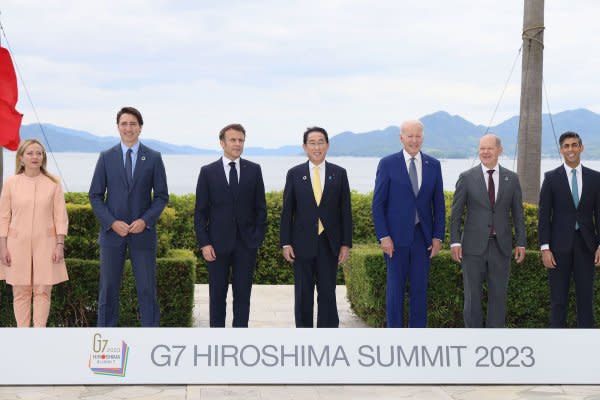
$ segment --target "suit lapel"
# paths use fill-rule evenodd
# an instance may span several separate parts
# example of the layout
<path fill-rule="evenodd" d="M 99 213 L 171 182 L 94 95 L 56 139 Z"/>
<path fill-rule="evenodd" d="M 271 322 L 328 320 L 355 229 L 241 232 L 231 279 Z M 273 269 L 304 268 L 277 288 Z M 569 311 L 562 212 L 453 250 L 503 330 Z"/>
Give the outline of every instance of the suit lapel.
<path fill-rule="evenodd" d="M 246 160 L 240 158 L 239 168 L 238 175 L 238 193 L 234 193 L 233 192 L 234 196 L 239 196 L 243 189 L 243 185 L 248 181 L 248 167 L 247 169 L 248 164 L 247 164 Z"/>
<path fill-rule="evenodd" d="M 416 199 L 416 196 L 412 190 L 412 182 L 411 184 L 409 173 L 406 164 L 406 162 L 404 154 L 404 150 L 401 150 L 399 154 L 399 160 L 400 175 L 402 179 L 406 182 L 408 182 L 408 184 L 411 189 L 410 191 Z"/>
<path fill-rule="evenodd" d="M 586 168 L 582 166 L 582 181 L 581 196 L 580 196 L 578 208 L 581 207 L 582 201 L 586 199 L 590 195 L 588 189 L 590 188 L 589 177 L 589 172 Z"/>
<path fill-rule="evenodd" d="M 561 185 L 566 188 L 565 192 L 568 196 L 571 201 L 569 203 L 574 210 L 575 206 L 572 197 L 572 193 L 571 188 L 564 165 L 562 165 L 558 168 L 557 169 L 558 179 Z M 582 171 L 582 182 L 585 177 L 585 176 Z M 583 188 L 581 189 L 585 189 L 586 184 L 583 184 Z"/>
<path fill-rule="evenodd" d="M 316 201 L 312 187 L 312 178 L 310 168 L 310 163 L 311 162 L 307 161 L 304 168 L 303 167 L 304 173 L 302 177 L 302 182 L 305 183 L 301 186 L 306 188 L 305 190 L 316 206 L 317 206 Z M 323 193 L 322 196 L 321 200 L 323 201 Z"/>
<path fill-rule="evenodd" d="M 506 191 L 506 189 L 509 183 L 509 179 L 510 179 L 504 168 L 499 165 L 498 166 L 499 170 L 498 187 L 498 193 L 496 197 L 496 203 L 499 203 L 502 197 L 502 196 Z"/>
<path fill-rule="evenodd" d="M 223 157 L 220 158 L 220 159 L 215 162 L 215 167 L 217 170 L 215 173 L 217 178 L 222 184 L 229 194 L 232 194 L 228 181 L 228 177 L 226 176 L 225 169 L 223 162 Z M 241 164 L 241 159 L 240 162 Z"/>
<path fill-rule="evenodd" d="M 131 191 L 136 184 L 139 179 L 141 173 L 141 169 L 145 167 L 145 163 L 147 158 L 147 149 L 140 143 L 137 154 L 135 168 L 133 174 L 133 185 L 129 190 Z"/>
<path fill-rule="evenodd" d="M 324 186 L 321 201 L 322 204 L 324 202 L 326 198 L 332 190 L 332 186 L 335 182 L 336 177 L 336 173 L 334 169 L 330 163 L 326 162 L 325 163 L 325 168 L 326 176 L 324 177 L 325 181 L 324 182 Z"/>
<path fill-rule="evenodd" d="M 422 191 L 422 189 L 431 177 L 431 172 L 429 160 L 427 156 L 425 156 L 421 151 L 421 184 L 419 188 L 419 191 L 416 197 L 418 197 Z"/>
<path fill-rule="evenodd" d="M 483 170 L 481 164 L 480 165 L 474 168 L 475 178 L 476 184 L 480 189 L 481 195 L 485 198 L 487 203 L 491 210 L 491 204 L 489 200 L 488 190 L 487 187 L 485 179 L 483 174 Z"/>

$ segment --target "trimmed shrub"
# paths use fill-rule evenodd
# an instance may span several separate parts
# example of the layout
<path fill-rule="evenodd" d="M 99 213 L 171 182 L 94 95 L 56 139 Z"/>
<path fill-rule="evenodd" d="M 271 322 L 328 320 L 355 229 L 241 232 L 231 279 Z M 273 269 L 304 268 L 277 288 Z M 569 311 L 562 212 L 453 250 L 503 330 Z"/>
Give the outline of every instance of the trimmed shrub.
<path fill-rule="evenodd" d="M 169 249 L 178 248 L 192 250 L 197 257 L 196 283 L 207 283 L 208 278 L 205 262 L 201 256 L 196 244 L 194 222 L 195 194 L 186 195 L 171 195 L 168 206 L 161 216 L 158 226 L 158 253 L 161 258 Z M 265 240 L 258 253 L 254 282 L 258 284 L 293 284 L 293 271 L 290 264 L 283 259 L 279 242 L 280 217 L 282 205 L 282 191 L 266 192 L 267 212 L 267 223 Z M 98 225 L 89 204 L 87 193 L 66 193 L 65 198 L 71 203 L 67 205 L 70 221 L 70 233 L 66 240 L 66 253 L 70 258 L 99 259 L 99 250 L 97 245 Z M 362 194 L 352 191 L 353 241 L 355 245 L 376 243 L 371 211 L 372 193 Z M 537 249 L 537 206 L 525 204 L 528 249 Z M 446 212 L 446 231 L 444 247 L 449 248 L 449 223 L 452 192 L 445 192 Z M 338 275 L 338 283 L 342 284 L 344 280 L 343 270 Z"/>
<path fill-rule="evenodd" d="M 89 203 L 85 204 L 72 204 L 70 203 L 66 205 L 69 218 L 69 233 L 65 238 L 65 255 L 74 259 L 88 259 L 99 260 L 99 247 L 97 242 L 99 231 L 99 225 L 97 220 Z M 158 241 L 157 242 L 157 251 L 158 257 L 164 257 L 168 252 L 177 233 L 175 229 L 176 215 L 176 211 L 170 207 L 166 207 L 160 217 L 157 228 Z"/>
<path fill-rule="evenodd" d="M 512 263 L 508 291 L 507 327 L 530 328 L 541 328 L 548 327 L 550 310 L 549 289 L 547 274 L 541 263 L 540 252 L 528 250 L 523 264 Z M 386 283 L 386 265 L 381 251 L 376 245 L 359 246 L 352 251 L 350 259 L 344 266 L 348 298 L 354 311 L 372 327 L 383 327 L 386 323 L 385 293 Z M 463 287 L 461 267 L 452 260 L 449 251 L 443 250 L 438 256 L 432 259 L 429 282 L 428 297 L 428 327 L 463 327 Z M 574 291 L 572 287 L 568 316 L 568 326 L 576 326 L 576 316 Z M 600 303 L 595 302 L 595 313 L 596 321 L 600 321 Z M 595 297 L 600 296 L 600 282 L 595 282 Z M 405 322 L 408 317 L 408 302 L 405 302 Z M 484 300 L 483 308 L 485 313 L 486 304 Z M 596 273 L 596 280 L 600 279 Z"/>
<path fill-rule="evenodd" d="M 169 207 L 175 210 L 175 218 L 173 222 L 173 235 L 171 243 L 171 248 L 196 250 L 196 242 L 194 224 L 195 194 L 179 195 L 170 194 L 168 206 Z"/>
<path fill-rule="evenodd" d="M 99 248 L 98 243 L 99 225 L 95 216 L 89 203 L 85 204 L 73 204 L 67 203 L 67 209 L 69 220 L 69 233 L 65 238 L 65 256 L 74 259 L 88 259 L 99 260 Z"/>
<path fill-rule="evenodd" d="M 64 194 L 66 203 L 76 204 L 80 205 L 84 205 L 89 204 L 89 197 L 88 193 L 84 192 L 65 192 Z"/>
<path fill-rule="evenodd" d="M 52 294 L 51 310 L 47 326 L 62 327 L 96 327 L 98 303 L 99 260 L 66 259 L 70 280 L 54 286 Z M 190 251 L 181 250 L 170 254 L 165 258 L 157 258 L 157 292 L 161 313 L 161 326 L 178 327 L 188 327 L 192 325 L 192 315 L 194 299 L 195 258 Z M 130 262 L 126 261 L 120 297 L 120 326 L 140 326 L 135 281 Z M 0 282 L 0 326 L 15 326 L 12 304 L 12 289 L 4 282 Z"/>

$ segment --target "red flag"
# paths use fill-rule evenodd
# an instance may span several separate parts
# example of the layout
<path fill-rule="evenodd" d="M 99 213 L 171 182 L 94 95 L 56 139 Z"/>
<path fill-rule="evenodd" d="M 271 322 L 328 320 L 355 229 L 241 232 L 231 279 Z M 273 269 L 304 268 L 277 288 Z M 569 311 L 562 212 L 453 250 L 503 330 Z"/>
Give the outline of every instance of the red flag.
<path fill-rule="evenodd" d="M 7 49 L 0 47 L 0 145 L 14 151 L 17 150 L 19 143 L 19 131 L 23 115 L 18 112 L 15 108 L 18 98 L 17 80 L 10 54 Z"/>

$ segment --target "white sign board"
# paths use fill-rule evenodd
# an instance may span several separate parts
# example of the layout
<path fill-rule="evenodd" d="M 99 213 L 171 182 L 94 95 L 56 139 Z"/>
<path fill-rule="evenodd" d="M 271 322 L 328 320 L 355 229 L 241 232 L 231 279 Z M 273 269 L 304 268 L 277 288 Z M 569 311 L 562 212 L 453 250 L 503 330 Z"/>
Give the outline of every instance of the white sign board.
<path fill-rule="evenodd" d="M 496 329 L 214 329 L 188 328 L 64 328 L 30 329 L 0 328 L 1 384 L 43 385 L 48 384 L 347 384 L 600 384 L 600 330 Z"/>

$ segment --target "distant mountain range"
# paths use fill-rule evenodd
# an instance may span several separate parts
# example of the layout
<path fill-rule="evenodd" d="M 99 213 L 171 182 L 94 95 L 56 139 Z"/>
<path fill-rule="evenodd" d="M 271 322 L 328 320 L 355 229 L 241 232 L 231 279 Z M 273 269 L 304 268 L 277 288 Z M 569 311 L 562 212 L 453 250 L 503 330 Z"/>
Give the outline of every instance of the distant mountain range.
<path fill-rule="evenodd" d="M 440 111 L 420 118 L 425 126 L 425 138 L 423 151 L 440 158 L 468 158 L 476 155 L 479 137 L 487 131 L 484 125 L 476 125 L 459 116 Z M 600 115 L 585 109 L 577 109 L 558 113 L 552 116 L 552 123 L 547 113 L 542 116 L 542 155 L 549 157 L 559 157 L 556 141 L 562 132 L 570 130 L 580 133 L 584 141 L 586 158 L 600 158 Z M 328 154 L 340 156 L 365 156 L 380 157 L 400 150 L 399 127 L 391 126 L 384 129 L 361 133 L 343 132 L 330 137 L 331 146 Z M 42 128 L 49 142 L 49 146 L 53 152 L 99 152 L 118 142 L 118 137 L 98 136 L 88 132 L 70 129 L 50 124 L 31 124 L 21 126 L 21 138 L 42 137 Z M 519 117 L 515 116 L 489 129 L 502 139 L 505 155 L 511 157 L 516 156 Z M 180 145 L 144 138 L 142 142 L 165 154 L 218 154 L 218 151 Z M 289 145 L 273 149 L 258 147 L 245 147 L 244 155 L 279 156 L 295 155 L 304 153 L 300 145 Z"/>

